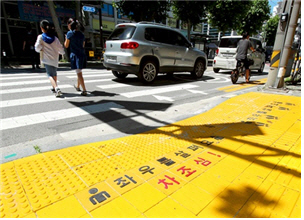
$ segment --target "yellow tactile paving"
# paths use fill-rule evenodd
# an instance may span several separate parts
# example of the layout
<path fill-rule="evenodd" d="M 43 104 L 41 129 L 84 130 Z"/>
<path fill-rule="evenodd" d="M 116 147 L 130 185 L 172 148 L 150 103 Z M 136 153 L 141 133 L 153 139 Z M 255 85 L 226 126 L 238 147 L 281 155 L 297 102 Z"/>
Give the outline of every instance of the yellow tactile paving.
<path fill-rule="evenodd" d="M 109 217 L 125 218 L 186 217 L 213 217 L 301 217 L 301 97 L 296 97 L 255 92 L 235 97 L 200 115 L 140 134 L 106 141 L 87 144 L 35 155 L 0 165 L 0 213 L 2 218 L 13 217 L 33 218 L 42 217 L 104 218 Z M 225 91 L 251 85 L 234 85 L 223 89 Z"/>

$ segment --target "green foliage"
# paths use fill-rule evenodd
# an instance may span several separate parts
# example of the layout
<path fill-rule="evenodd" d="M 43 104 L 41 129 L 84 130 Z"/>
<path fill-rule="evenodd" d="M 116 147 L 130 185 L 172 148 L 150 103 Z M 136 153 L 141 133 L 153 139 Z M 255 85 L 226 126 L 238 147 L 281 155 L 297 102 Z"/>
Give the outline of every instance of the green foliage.
<path fill-rule="evenodd" d="M 265 40 L 266 41 L 268 46 L 273 46 L 275 41 L 276 35 L 277 30 L 279 21 L 279 17 L 278 15 L 269 19 L 263 29 L 263 32 L 266 33 Z"/>
<path fill-rule="evenodd" d="M 247 13 L 246 17 L 240 22 L 240 26 L 236 29 L 241 33 L 245 31 L 249 32 L 252 35 L 257 34 L 260 29 L 261 31 L 264 22 L 268 20 L 270 17 L 270 6 L 268 0 L 256 0 L 252 1 L 250 9 Z"/>
<path fill-rule="evenodd" d="M 189 22 L 194 26 L 202 22 L 203 20 L 206 16 L 206 9 L 209 2 L 205 1 L 191 1 L 187 0 L 189 1 L 173 1 L 173 5 L 172 9 L 175 16 L 178 19 L 185 22 Z"/>
<path fill-rule="evenodd" d="M 38 153 L 42 153 L 40 147 L 36 145 L 34 146 L 33 146 L 36 152 Z"/>
<path fill-rule="evenodd" d="M 217 27 L 219 31 L 225 32 L 226 31 L 231 29 L 236 30 L 241 22 L 243 18 L 245 18 L 247 13 L 250 9 L 252 2 L 253 1 L 242 1 L 228 0 L 224 1 L 218 0 L 214 2 L 212 6 L 211 4 L 208 10 L 209 14 L 208 15 L 208 20 L 212 27 Z"/>
<path fill-rule="evenodd" d="M 239 33 L 246 31 L 252 35 L 257 33 L 261 29 L 264 22 L 269 19 L 270 15 L 270 8 L 268 0 L 254 0 L 246 1 L 224 0 L 226 1 L 217 0 L 209 8 L 208 20 L 213 27 L 217 27 L 220 31 L 224 32 L 231 29 L 235 30 Z"/>
<path fill-rule="evenodd" d="M 113 5 L 119 9 L 122 14 L 128 17 L 128 18 L 137 22 L 144 21 L 154 21 L 159 23 L 165 20 L 167 16 L 167 11 L 169 11 L 170 7 L 170 3 L 167 1 L 131 1 L 123 0 L 118 2 L 113 4 Z"/>
<path fill-rule="evenodd" d="M 176 18 L 186 23 L 187 23 L 188 35 L 188 39 L 190 39 L 190 31 L 193 26 L 195 26 L 200 23 L 204 20 L 206 16 L 206 12 L 208 7 L 212 2 L 206 1 L 192 1 L 188 0 L 186 1 L 173 1 L 172 6 L 173 12 Z"/>

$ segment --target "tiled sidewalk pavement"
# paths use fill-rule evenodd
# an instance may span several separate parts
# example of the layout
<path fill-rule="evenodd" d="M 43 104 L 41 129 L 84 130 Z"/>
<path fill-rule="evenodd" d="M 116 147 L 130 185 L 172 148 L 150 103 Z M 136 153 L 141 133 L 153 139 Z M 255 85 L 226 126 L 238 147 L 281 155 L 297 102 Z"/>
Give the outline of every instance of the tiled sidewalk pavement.
<path fill-rule="evenodd" d="M 40 154 L 10 162 L 1 165 L 1 200 L 0 205 L 1 217 L 163 217 L 301 217 L 301 97 L 288 96 L 260 93 L 248 93 L 230 99 L 207 112 L 185 120 L 141 134 L 107 141 L 68 148 Z"/>

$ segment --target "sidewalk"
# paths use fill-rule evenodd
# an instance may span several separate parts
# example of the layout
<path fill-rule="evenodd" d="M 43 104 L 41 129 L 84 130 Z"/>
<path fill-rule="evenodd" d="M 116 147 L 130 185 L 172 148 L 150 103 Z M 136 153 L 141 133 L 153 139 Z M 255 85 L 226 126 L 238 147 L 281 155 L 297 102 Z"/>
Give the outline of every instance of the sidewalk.
<path fill-rule="evenodd" d="M 35 155 L 0 165 L 1 171 L 0 212 L 2 218 L 13 217 L 42 218 L 64 217 L 133 218 L 137 217 L 160 218 L 201 218 L 262 217 L 266 218 L 301 217 L 301 97 L 257 92 L 251 92 L 228 99 L 209 111 L 182 121 L 144 133 L 112 140 L 82 145 Z"/>

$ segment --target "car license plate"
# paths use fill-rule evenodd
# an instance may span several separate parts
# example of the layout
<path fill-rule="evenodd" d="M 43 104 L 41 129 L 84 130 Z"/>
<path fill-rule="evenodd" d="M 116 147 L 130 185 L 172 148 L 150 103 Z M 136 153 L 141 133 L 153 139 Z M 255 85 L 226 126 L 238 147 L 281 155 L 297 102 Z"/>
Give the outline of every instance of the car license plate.
<path fill-rule="evenodd" d="M 228 53 L 223 53 L 223 56 L 226 57 L 232 57 L 232 55 Z"/>
<path fill-rule="evenodd" d="M 116 62 L 117 60 L 117 56 L 107 56 L 107 61 L 110 62 Z"/>

